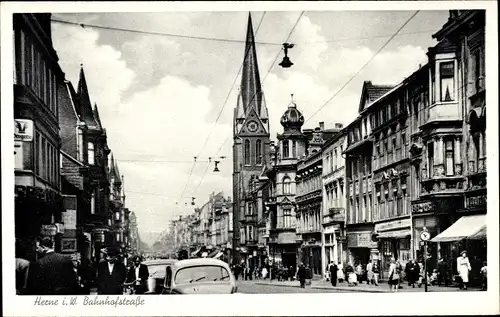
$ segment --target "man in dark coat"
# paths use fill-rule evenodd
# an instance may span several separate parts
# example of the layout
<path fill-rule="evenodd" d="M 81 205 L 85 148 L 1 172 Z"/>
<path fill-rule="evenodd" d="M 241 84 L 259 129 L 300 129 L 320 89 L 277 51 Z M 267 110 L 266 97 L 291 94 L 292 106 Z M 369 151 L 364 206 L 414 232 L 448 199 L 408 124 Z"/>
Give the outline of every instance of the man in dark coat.
<path fill-rule="evenodd" d="M 105 256 L 105 261 L 99 263 L 97 270 L 97 278 L 98 294 L 115 295 L 123 295 L 123 285 L 125 281 L 126 277 L 126 269 L 123 263 L 118 261 L 118 254 L 117 250 L 113 249 L 108 249 Z"/>
<path fill-rule="evenodd" d="M 300 282 L 300 288 L 305 288 L 306 272 L 306 268 L 305 268 L 303 263 L 301 263 L 298 269 L 298 271 L 297 275 Z"/>
<path fill-rule="evenodd" d="M 135 289 L 135 294 L 144 294 L 147 288 L 147 281 L 149 277 L 149 272 L 147 266 L 141 263 L 141 257 L 136 255 L 133 259 L 133 264 L 128 272 L 127 277 L 127 282 L 133 285 Z"/>
<path fill-rule="evenodd" d="M 412 286 L 414 288 L 419 276 L 420 271 L 420 267 L 419 266 L 414 260 L 410 259 L 410 260 L 406 265 L 405 271 L 408 283 L 408 286 Z"/>
<path fill-rule="evenodd" d="M 338 267 L 336 263 L 335 262 L 331 262 L 329 269 L 330 273 L 330 279 L 333 287 L 334 285 L 334 288 L 337 284 L 337 275 Z"/>
<path fill-rule="evenodd" d="M 442 286 L 441 285 L 444 281 L 445 286 L 448 286 L 449 282 L 448 275 L 448 265 L 446 261 L 442 258 L 440 258 L 438 264 L 437 263 L 438 277 L 438 286 Z"/>
<path fill-rule="evenodd" d="M 45 237 L 37 242 L 37 251 L 43 255 L 43 257 L 31 265 L 28 273 L 27 288 L 27 293 L 31 295 L 75 295 L 79 293 L 79 289 L 77 275 L 73 269 L 73 265 L 70 257 L 54 252 L 53 240 L 49 237 Z"/>

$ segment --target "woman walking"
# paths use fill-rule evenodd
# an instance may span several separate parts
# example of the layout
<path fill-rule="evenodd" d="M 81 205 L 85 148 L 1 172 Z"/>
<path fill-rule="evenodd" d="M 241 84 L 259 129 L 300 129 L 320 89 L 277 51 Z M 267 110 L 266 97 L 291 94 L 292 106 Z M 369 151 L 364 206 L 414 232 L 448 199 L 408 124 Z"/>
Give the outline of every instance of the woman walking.
<path fill-rule="evenodd" d="M 388 283 L 390 287 L 390 289 L 395 291 L 396 292 L 398 291 L 400 276 L 399 269 L 394 258 L 392 258 L 389 270 L 389 279 Z"/>
<path fill-rule="evenodd" d="M 471 271 L 471 267 L 466 251 L 462 251 L 460 256 L 457 260 L 457 270 L 461 279 L 460 288 L 461 289 L 467 289 L 467 284 L 469 281 L 469 272 Z"/>

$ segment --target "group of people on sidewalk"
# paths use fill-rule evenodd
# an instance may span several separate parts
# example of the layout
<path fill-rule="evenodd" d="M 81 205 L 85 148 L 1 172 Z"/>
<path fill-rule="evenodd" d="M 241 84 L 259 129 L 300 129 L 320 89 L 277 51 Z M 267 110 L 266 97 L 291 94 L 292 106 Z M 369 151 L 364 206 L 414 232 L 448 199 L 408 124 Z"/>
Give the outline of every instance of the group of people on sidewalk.
<path fill-rule="evenodd" d="M 55 252 L 53 241 L 50 237 L 44 237 L 36 242 L 36 248 L 39 256 L 37 261 L 28 261 L 21 247 L 16 245 L 16 294 L 21 295 L 81 295 L 90 294 L 92 288 L 96 286 L 98 294 L 117 295 L 123 295 L 125 287 L 132 285 L 136 294 L 144 293 L 149 275 L 147 266 L 143 265 L 139 256 L 134 257 L 131 266 L 127 269 L 119 259 L 119 252 L 115 249 L 110 248 L 106 250 L 103 261 L 94 265 L 76 255 L 66 255 Z"/>

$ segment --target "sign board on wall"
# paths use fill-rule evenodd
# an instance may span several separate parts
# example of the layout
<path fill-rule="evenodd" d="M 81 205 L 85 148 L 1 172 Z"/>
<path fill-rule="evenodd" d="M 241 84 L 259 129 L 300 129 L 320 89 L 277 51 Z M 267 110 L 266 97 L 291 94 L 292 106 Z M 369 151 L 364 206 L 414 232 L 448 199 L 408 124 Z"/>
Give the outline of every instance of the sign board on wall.
<path fill-rule="evenodd" d="M 51 224 L 52 225 L 42 225 L 41 228 L 40 234 L 43 236 L 55 236 L 57 232 L 57 228 L 56 226 Z"/>
<path fill-rule="evenodd" d="M 29 142 L 33 141 L 34 128 L 33 127 L 33 122 L 32 120 L 20 119 L 14 119 L 14 141 L 22 141 Z"/>
<path fill-rule="evenodd" d="M 65 238 L 61 239 L 61 251 L 64 252 L 73 252 L 77 251 L 77 240 L 75 239 L 74 239 Z"/>
<path fill-rule="evenodd" d="M 69 230 L 74 229 L 72 230 L 76 229 L 77 216 L 77 212 L 78 211 L 69 209 L 64 212 L 62 212 L 62 221 L 64 224 L 65 228 Z"/>
<path fill-rule="evenodd" d="M 372 239 L 372 232 L 368 231 L 367 232 L 347 233 L 347 246 L 350 248 L 356 248 L 354 247 L 363 248 L 377 248 L 377 242 L 373 242 Z"/>
<path fill-rule="evenodd" d="M 406 219 L 400 219 L 382 223 L 379 223 L 375 224 L 375 231 L 377 232 L 391 230 L 409 227 L 411 227 L 411 222 L 409 218 L 404 218 Z"/>

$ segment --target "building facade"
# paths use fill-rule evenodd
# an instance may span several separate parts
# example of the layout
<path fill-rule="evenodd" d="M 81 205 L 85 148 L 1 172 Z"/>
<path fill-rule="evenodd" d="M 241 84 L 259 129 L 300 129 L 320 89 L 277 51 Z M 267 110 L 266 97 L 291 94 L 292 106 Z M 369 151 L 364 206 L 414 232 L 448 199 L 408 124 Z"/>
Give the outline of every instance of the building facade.
<path fill-rule="evenodd" d="M 300 159 L 297 165 L 297 191 L 296 200 L 298 209 L 297 216 L 297 233 L 298 239 L 301 243 L 298 254 L 299 262 L 303 263 L 311 268 L 313 275 L 322 275 L 322 217 L 322 163 L 323 129 L 319 127 L 313 131 L 311 140 L 308 142 L 306 156 Z"/>
<path fill-rule="evenodd" d="M 15 232 L 18 243 L 22 244 L 26 252 L 23 256 L 30 260 L 36 260 L 35 241 L 38 236 L 49 236 L 54 239 L 56 250 L 61 251 L 61 236 L 64 231 L 62 223 L 62 204 L 60 174 L 59 166 L 60 162 L 59 153 L 61 146 L 61 140 L 59 135 L 58 100 L 58 87 L 64 82 L 64 75 L 58 63 L 58 56 L 52 45 L 50 14 L 14 14 L 13 19 L 14 41 L 14 121 L 15 131 L 14 135 L 15 209 Z"/>
<path fill-rule="evenodd" d="M 269 257 L 273 263 L 289 268 L 296 268 L 298 259 L 297 254 L 298 242 L 296 233 L 297 221 L 297 207 L 295 199 L 297 192 L 297 180 L 296 173 L 298 160 L 306 154 L 307 137 L 301 130 L 304 123 L 304 118 L 292 99 L 287 109 L 281 117 L 280 122 L 283 127 L 283 132 L 277 135 L 278 143 L 275 147 L 274 142 L 270 152 L 271 162 L 267 175 L 269 180 L 269 198 L 267 202 L 267 220 L 269 252 Z"/>
<path fill-rule="evenodd" d="M 249 188 L 258 178 L 268 161 L 267 155 L 270 143 L 268 111 L 261 85 L 251 16 L 249 15 L 240 90 L 236 107 L 234 111 L 233 136 L 233 216 L 233 252 L 236 257 L 246 254 L 250 245 L 253 249 L 257 247 L 257 240 L 255 236 L 255 230 L 257 223 L 257 210 L 253 207 L 255 202 Z"/>
<path fill-rule="evenodd" d="M 338 124 L 334 127 L 340 130 L 338 134 L 326 141 L 322 150 L 322 191 L 323 203 L 322 224 L 323 228 L 322 239 L 322 271 L 324 276 L 329 263 L 333 262 L 344 265 L 347 259 L 346 246 L 345 219 L 345 208 L 346 204 L 345 199 L 345 159 L 342 153 L 347 147 L 346 130 L 344 130 L 342 124 Z"/>
<path fill-rule="evenodd" d="M 393 86 L 377 85 L 372 84 L 370 81 L 366 81 L 363 86 L 362 94 L 360 99 L 359 112 L 359 116 L 350 124 L 346 127 L 347 143 L 347 148 L 344 152 L 346 159 L 346 231 L 348 255 L 348 263 L 352 265 L 359 263 L 366 264 L 369 260 L 376 261 L 379 259 L 378 243 L 373 239 L 374 229 L 373 217 L 374 197 L 372 168 L 373 150 L 373 141 L 370 136 L 372 123 L 366 111 L 370 104 L 379 98 L 384 94 L 393 88 Z"/>

